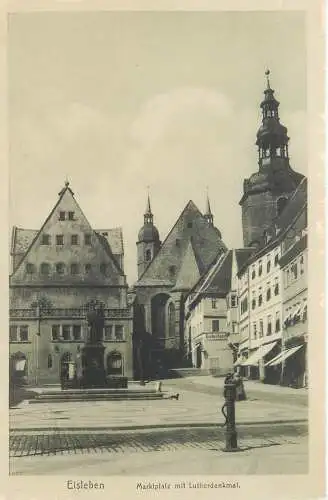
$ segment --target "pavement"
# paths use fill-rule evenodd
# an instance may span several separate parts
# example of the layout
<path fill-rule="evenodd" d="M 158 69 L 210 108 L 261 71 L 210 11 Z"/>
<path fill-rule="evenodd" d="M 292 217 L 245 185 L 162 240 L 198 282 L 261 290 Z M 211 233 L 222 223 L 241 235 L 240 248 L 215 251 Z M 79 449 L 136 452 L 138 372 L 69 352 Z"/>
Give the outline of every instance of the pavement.
<path fill-rule="evenodd" d="M 294 397 L 288 388 L 275 387 L 271 392 L 263 390 L 268 386 L 245 383 L 248 400 L 236 403 L 236 417 L 238 437 L 242 450 L 238 453 L 224 453 L 225 437 L 224 419 L 221 413 L 223 380 L 210 377 L 203 376 L 163 381 L 163 390 L 170 394 L 179 393 L 179 400 L 166 399 L 151 401 L 106 401 L 30 404 L 23 402 L 10 409 L 10 473 L 15 475 L 26 474 L 59 474 L 81 470 L 83 463 L 83 473 L 103 475 L 122 474 L 172 473 L 199 474 L 203 473 L 210 474 L 215 470 L 221 473 L 268 474 L 306 473 L 308 456 L 307 441 L 308 425 L 307 392 Z"/>

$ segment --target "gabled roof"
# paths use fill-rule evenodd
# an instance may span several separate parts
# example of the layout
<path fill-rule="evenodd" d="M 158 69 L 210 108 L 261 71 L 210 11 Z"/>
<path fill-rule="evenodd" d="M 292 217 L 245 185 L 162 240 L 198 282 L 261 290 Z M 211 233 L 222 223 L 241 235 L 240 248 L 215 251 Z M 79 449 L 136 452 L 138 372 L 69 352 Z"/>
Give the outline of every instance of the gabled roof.
<path fill-rule="evenodd" d="M 116 228 L 106 229 L 95 229 L 94 231 L 104 237 L 107 241 L 110 247 L 113 254 L 116 255 L 120 255 L 124 254 L 123 234 L 121 226 Z"/>
<path fill-rule="evenodd" d="M 182 262 L 177 278 L 175 285 L 174 290 L 189 290 L 199 278 L 200 274 L 198 265 L 194 250 L 190 240 L 183 258 Z"/>
<path fill-rule="evenodd" d="M 70 210 L 72 206 L 80 215 L 83 226 L 89 233 L 93 232 L 100 244 L 98 248 L 103 256 L 107 255 L 109 263 L 113 264 L 119 274 L 123 275 L 123 272 L 108 241 L 111 239 L 114 244 L 116 252 L 123 250 L 122 237 L 122 232 L 120 228 L 115 228 L 112 233 L 110 229 L 106 238 L 93 230 L 83 212 L 74 197 L 74 192 L 69 188 L 69 184 L 67 181 L 64 188 L 60 191 L 58 200 L 43 224 L 40 230 L 27 230 L 15 227 L 13 228 L 11 246 L 11 253 L 13 257 L 18 257 L 15 263 L 15 267 L 13 271 L 12 278 L 23 279 L 23 274 L 19 270 L 23 262 L 33 249 L 38 247 L 38 242 L 43 232 L 51 223 L 51 221 L 58 221 L 55 214 L 59 207 L 65 206 Z M 49 247 L 49 251 L 52 252 L 52 247 Z M 22 276 L 18 277 L 17 273 Z M 45 251 L 43 247 L 43 252 Z"/>
<path fill-rule="evenodd" d="M 219 231 L 214 227 L 209 226 L 207 220 L 199 210 L 191 199 L 183 210 L 162 244 L 157 254 L 147 267 L 134 286 L 152 286 L 158 282 L 168 282 L 172 286 L 176 285 L 179 274 L 185 257 L 191 259 L 192 253 L 198 268 L 200 275 L 204 273 L 212 263 L 220 249 L 225 250 L 226 248 L 220 237 Z M 183 274 L 187 272 L 184 269 Z M 188 246 L 190 247 L 187 253 Z"/>
<path fill-rule="evenodd" d="M 223 254 L 219 255 L 216 261 L 200 279 L 190 291 L 188 295 L 192 296 L 192 301 L 190 305 L 197 302 L 201 297 L 210 296 L 225 297 L 231 288 L 233 267 L 233 254 L 235 253 L 237 265 L 237 272 L 244 263 L 255 250 L 251 248 L 244 248 L 240 249 L 230 250 Z"/>

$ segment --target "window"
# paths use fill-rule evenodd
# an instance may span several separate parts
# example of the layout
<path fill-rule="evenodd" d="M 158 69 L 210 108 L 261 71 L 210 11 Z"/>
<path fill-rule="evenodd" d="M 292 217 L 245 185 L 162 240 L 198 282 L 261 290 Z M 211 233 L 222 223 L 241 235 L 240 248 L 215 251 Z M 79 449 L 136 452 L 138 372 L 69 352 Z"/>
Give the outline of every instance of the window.
<path fill-rule="evenodd" d="M 276 333 L 280 331 L 280 313 L 278 312 L 276 312 L 275 327 L 275 331 Z"/>
<path fill-rule="evenodd" d="M 252 280 L 255 279 L 256 275 L 255 267 L 252 268 L 252 272 L 251 276 Z"/>
<path fill-rule="evenodd" d="M 28 327 L 27 325 L 23 325 L 21 326 L 20 327 L 20 341 L 23 342 L 28 342 Z"/>
<path fill-rule="evenodd" d="M 65 211 L 60 211 L 59 214 L 59 219 L 60 221 L 64 221 L 65 219 Z"/>
<path fill-rule="evenodd" d="M 237 307 L 237 298 L 235 294 L 232 294 L 231 297 L 231 306 L 232 308 Z"/>
<path fill-rule="evenodd" d="M 219 331 L 219 320 L 215 319 L 217 320 L 212 320 L 212 331 L 215 332 Z"/>
<path fill-rule="evenodd" d="M 302 320 L 304 323 L 307 319 L 307 304 L 305 304 L 303 309 Z"/>
<path fill-rule="evenodd" d="M 73 325 L 73 338 L 75 341 L 80 340 L 81 340 L 81 325 Z"/>
<path fill-rule="evenodd" d="M 64 236 L 62 235 L 56 235 L 56 245 L 63 245 L 64 243 Z"/>
<path fill-rule="evenodd" d="M 270 273 L 271 265 L 271 260 L 268 260 L 267 263 L 267 273 Z"/>
<path fill-rule="evenodd" d="M 271 335 L 272 333 L 272 317 L 270 314 L 267 318 L 267 335 Z"/>
<path fill-rule="evenodd" d="M 238 323 L 234 322 L 232 324 L 232 333 L 237 333 L 237 324 Z"/>
<path fill-rule="evenodd" d="M 43 234 L 41 238 L 41 245 L 50 245 L 50 235 L 48 234 Z"/>
<path fill-rule="evenodd" d="M 91 245 L 91 234 L 85 234 L 84 237 L 84 241 L 86 245 Z"/>
<path fill-rule="evenodd" d="M 246 312 L 248 308 L 248 301 L 246 296 L 241 302 L 241 314 L 242 314 Z"/>
<path fill-rule="evenodd" d="M 70 325 L 63 325 L 62 328 L 62 336 L 64 341 L 69 341 L 70 339 Z"/>
<path fill-rule="evenodd" d="M 293 280 L 296 280 L 298 276 L 298 273 L 297 262 L 294 262 L 291 266 L 291 273 Z"/>
<path fill-rule="evenodd" d="M 147 248 L 145 256 L 145 260 L 148 262 L 151 261 L 151 251 L 152 250 L 148 249 Z"/>
<path fill-rule="evenodd" d="M 101 265 L 100 263 L 100 273 L 105 276 L 107 272 L 107 265 L 106 263 L 102 263 Z"/>
<path fill-rule="evenodd" d="M 279 262 L 279 257 L 278 253 L 276 253 L 274 259 L 274 266 L 277 266 Z"/>
<path fill-rule="evenodd" d="M 17 342 L 18 338 L 17 335 L 18 331 L 18 327 L 15 325 L 10 325 L 9 333 L 10 341 L 11 342 Z"/>
<path fill-rule="evenodd" d="M 258 302 L 258 306 L 261 306 L 263 301 L 262 294 L 262 289 L 260 286 L 259 291 Z"/>
<path fill-rule="evenodd" d="M 35 268 L 34 264 L 30 263 L 27 263 L 26 266 L 26 270 L 27 274 L 33 274 L 35 272 Z"/>
<path fill-rule="evenodd" d="M 74 234 L 75 235 L 71 235 L 71 245 L 77 245 L 79 244 L 79 240 L 78 235 Z"/>
<path fill-rule="evenodd" d="M 52 341 L 55 341 L 59 340 L 60 334 L 60 325 L 52 325 Z"/>
<path fill-rule="evenodd" d="M 63 263 L 57 263 L 56 266 L 56 273 L 60 275 L 64 274 L 65 270 L 65 264 Z"/>
<path fill-rule="evenodd" d="M 260 325 L 259 337 L 262 338 L 264 334 L 264 329 L 263 320 L 260 320 L 259 326 Z"/>
<path fill-rule="evenodd" d="M 77 275 L 79 272 L 79 264 L 75 263 L 72 263 L 71 266 L 71 275 Z"/>
<path fill-rule="evenodd" d="M 212 299 L 212 309 L 216 309 L 217 307 L 217 299 Z"/>
<path fill-rule="evenodd" d="M 123 325 L 116 325 L 115 328 L 115 336 L 116 340 L 123 340 Z"/>
<path fill-rule="evenodd" d="M 49 275 L 50 273 L 50 265 L 47 263 L 42 263 L 40 267 L 40 271 L 42 275 Z"/>
<path fill-rule="evenodd" d="M 266 299 L 268 302 L 271 298 L 271 288 L 268 288 L 266 294 Z"/>
<path fill-rule="evenodd" d="M 53 365 L 53 361 L 52 356 L 50 353 L 48 356 L 48 369 L 51 369 Z"/>
<path fill-rule="evenodd" d="M 257 339 L 257 324 L 255 323 L 253 323 L 253 338 L 256 339 Z"/>
<path fill-rule="evenodd" d="M 275 279 L 274 290 L 274 294 L 276 297 L 279 293 L 279 285 L 278 278 Z"/>
<path fill-rule="evenodd" d="M 261 276 L 262 274 L 262 261 L 259 261 L 259 268 L 258 275 Z"/>
<path fill-rule="evenodd" d="M 106 340 L 112 340 L 113 336 L 113 326 L 111 325 L 105 325 L 104 329 L 105 339 Z"/>
<path fill-rule="evenodd" d="M 192 222 L 188 222 L 187 225 L 188 228 L 192 228 Z"/>
<path fill-rule="evenodd" d="M 253 291 L 252 296 L 252 309 L 255 309 L 256 305 L 255 291 L 254 293 Z"/>
<path fill-rule="evenodd" d="M 68 214 L 68 219 L 72 221 L 73 219 L 74 221 L 74 211 L 69 211 Z"/>
<path fill-rule="evenodd" d="M 300 274 L 303 274 L 304 272 L 304 258 L 303 254 L 300 258 Z"/>
<path fill-rule="evenodd" d="M 91 264 L 87 263 L 86 265 L 85 263 L 85 273 L 88 274 L 91 272 Z"/>
<path fill-rule="evenodd" d="M 176 246 L 179 247 L 180 247 L 180 239 L 176 239 Z"/>

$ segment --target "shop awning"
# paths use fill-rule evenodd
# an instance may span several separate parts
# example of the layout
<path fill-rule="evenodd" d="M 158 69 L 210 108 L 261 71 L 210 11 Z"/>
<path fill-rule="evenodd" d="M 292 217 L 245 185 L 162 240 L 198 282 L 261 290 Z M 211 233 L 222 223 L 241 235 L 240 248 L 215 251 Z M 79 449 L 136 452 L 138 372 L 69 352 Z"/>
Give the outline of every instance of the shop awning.
<path fill-rule="evenodd" d="M 281 363 L 289 357 L 295 353 L 302 347 L 303 347 L 303 343 L 302 345 L 296 346 L 292 348 L 286 350 L 281 353 L 272 360 L 265 365 L 266 366 L 275 366 Z"/>
<path fill-rule="evenodd" d="M 257 363 L 273 349 L 277 343 L 277 341 L 260 346 L 253 354 L 251 354 L 249 358 L 240 363 L 242 366 L 257 365 Z"/>

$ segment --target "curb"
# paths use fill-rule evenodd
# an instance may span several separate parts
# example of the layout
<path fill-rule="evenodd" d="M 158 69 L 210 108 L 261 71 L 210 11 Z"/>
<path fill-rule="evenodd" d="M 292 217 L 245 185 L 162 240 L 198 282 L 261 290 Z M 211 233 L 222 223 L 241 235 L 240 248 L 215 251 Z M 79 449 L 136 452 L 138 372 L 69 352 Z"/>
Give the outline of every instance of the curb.
<path fill-rule="evenodd" d="M 90 427 L 59 427 L 37 428 L 28 428 L 10 429 L 8 433 L 39 432 L 39 433 L 46 432 L 57 432 L 74 431 L 78 432 L 85 431 L 89 432 L 108 431 L 114 432 L 119 431 L 135 431 L 165 429 L 192 428 L 203 428 L 216 427 L 223 430 L 224 428 L 223 424 L 215 423 L 173 423 L 171 424 L 159 424 L 123 426 L 112 427 L 108 426 Z M 308 419 L 297 419 L 295 420 L 281 420 L 254 422 L 248 422 L 248 421 L 237 424 L 237 429 L 244 426 L 251 427 L 249 426 L 279 425 L 290 424 L 288 425 L 299 424 L 308 424 Z"/>

